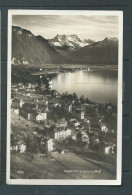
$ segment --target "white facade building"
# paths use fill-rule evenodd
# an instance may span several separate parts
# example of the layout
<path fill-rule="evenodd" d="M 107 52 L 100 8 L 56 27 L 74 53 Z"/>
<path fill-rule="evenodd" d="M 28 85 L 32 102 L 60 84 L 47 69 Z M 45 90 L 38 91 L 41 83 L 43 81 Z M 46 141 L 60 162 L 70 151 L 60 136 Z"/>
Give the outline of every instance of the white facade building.
<path fill-rule="evenodd" d="M 39 122 L 47 119 L 47 113 L 46 112 L 44 113 L 39 113 L 36 117 L 36 121 Z"/>
<path fill-rule="evenodd" d="M 16 151 L 16 153 L 19 149 L 20 153 L 24 153 L 26 149 L 26 145 L 23 143 L 19 143 L 17 144 L 16 144 L 12 146 L 11 145 L 11 150 L 14 151 Z"/>
<path fill-rule="evenodd" d="M 107 129 L 106 125 L 101 125 L 101 131 L 107 133 L 108 131 L 108 127 Z"/>
<path fill-rule="evenodd" d="M 51 152 L 53 149 L 53 140 L 51 139 L 50 138 L 47 142 L 48 151 Z"/>
<path fill-rule="evenodd" d="M 20 153 L 24 153 L 26 149 L 26 145 L 25 144 L 21 144 L 19 147 Z"/>
<path fill-rule="evenodd" d="M 58 130 L 57 132 L 57 129 L 54 135 L 54 138 L 57 139 L 64 139 L 70 136 L 71 136 L 71 129 L 62 130 L 64 129 L 60 130 Z"/>
<path fill-rule="evenodd" d="M 15 108 L 17 109 L 13 109 L 13 112 L 17 115 L 19 115 L 19 109 Z"/>

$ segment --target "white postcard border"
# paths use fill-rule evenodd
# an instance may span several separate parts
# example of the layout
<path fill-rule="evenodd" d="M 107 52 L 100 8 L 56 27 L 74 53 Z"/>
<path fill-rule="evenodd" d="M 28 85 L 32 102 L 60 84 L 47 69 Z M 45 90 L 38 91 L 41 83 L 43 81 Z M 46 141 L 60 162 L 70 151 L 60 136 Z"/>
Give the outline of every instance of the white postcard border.
<path fill-rule="evenodd" d="M 22 9 L 24 10 L 9 10 L 8 13 L 8 61 L 7 82 L 7 150 L 6 171 L 6 183 L 8 184 L 21 185 L 121 185 L 122 175 L 122 94 L 123 78 L 122 73 L 123 75 L 123 11 L 109 11 L 93 10 L 95 11 L 87 10 L 34 10 L 26 10 Z M 119 18 L 119 34 L 118 39 L 119 37 L 118 62 L 118 103 L 117 130 L 117 176 L 116 180 L 92 180 L 84 179 L 86 180 L 72 179 L 74 180 L 68 179 L 11 179 L 10 176 L 10 121 L 11 123 L 10 114 L 11 90 L 11 52 L 12 44 L 11 40 L 12 34 L 12 15 L 105 15 L 118 16 Z"/>

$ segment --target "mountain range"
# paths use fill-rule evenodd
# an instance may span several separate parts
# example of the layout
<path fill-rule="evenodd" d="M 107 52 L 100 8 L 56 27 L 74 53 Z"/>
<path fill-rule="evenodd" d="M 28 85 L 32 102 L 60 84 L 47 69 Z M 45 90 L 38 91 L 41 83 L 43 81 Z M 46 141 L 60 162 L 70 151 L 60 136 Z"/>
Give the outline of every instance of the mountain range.
<path fill-rule="evenodd" d="M 96 42 L 90 39 L 83 39 L 85 40 L 80 39 L 77 35 L 73 34 L 74 35 L 57 35 L 52 39 L 46 40 L 44 37 L 40 36 L 36 36 L 34 35 L 29 31 L 20 27 L 16 26 L 12 26 L 12 64 L 18 65 L 23 64 L 28 65 L 43 66 L 46 64 L 66 64 L 64 63 L 71 64 L 75 63 L 78 64 L 117 64 L 118 62 L 118 40 L 116 37 L 110 38 L 105 38 L 104 40 Z"/>
<path fill-rule="evenodd" d="M 46 39 L 41 36 L 36 36 L 34 35 L 29 31 L 16 26 L 13 26 L 12 29 L 12 63 L 15 64 L 37 65 L 50 64 L 65 63 L 67 60 L 61 55 L 50 45 Z"/>
<path fill-rule="evenodd" d="M 86 46 L 76 51 L 69 54 L 69 58 L 74 59 L 74 62 L 81 63 L 97 64 L 101 64 L 106 65 L 104 64 L 113 65 L 117 65 L 118 63 L 118 39 L 115 37 L 110 38 L 106 37 L 103 41 L 99 41 L 92 44 L 93 45 Z"/>
<path fill-rule="evenodd" d="M 61 35 L 57 34 L 53 39 L 49 39 L 48 41 L 52 47 L 53 47 L 60 53 L 64 54 L 64 52 L 69 51 L 69 52 L 77 50 L 80 48 L 81 48 L 85 46 L 93 44 L 95 41 L 88 39 L 83 39 L 79 38 L 76 34 L 68 35 Z"/>

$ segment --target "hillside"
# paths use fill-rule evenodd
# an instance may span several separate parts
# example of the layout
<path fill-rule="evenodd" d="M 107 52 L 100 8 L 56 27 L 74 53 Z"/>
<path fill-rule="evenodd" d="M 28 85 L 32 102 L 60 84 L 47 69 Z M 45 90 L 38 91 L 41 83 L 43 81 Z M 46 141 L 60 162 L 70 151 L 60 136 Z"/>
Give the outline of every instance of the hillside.
<path fill-rule="evenodd" d="M 53 64 L 59 63 L 58 64 L 67 62 L 67 60 L 61 55 L 50 45 L 46 39 L 40 36 L 36 36 L 34 35 L 29 31 L 16 26 L 13 26 L 12 29 L 12 63 L 18 65 L 16 64 L 34 65 Z"/>
<path fill-rule="evenodd" d="M 109 64 L 111 65 L 118 64 L 118 39 L 116 38 L 106 38 L 102 41 L 96 42 L 91 45 L 87 46 L 84 47 L 76 51 L 69 54 L 69 58 L 74 59 L 74 62 L 79 63 L 96 64 Z"/>

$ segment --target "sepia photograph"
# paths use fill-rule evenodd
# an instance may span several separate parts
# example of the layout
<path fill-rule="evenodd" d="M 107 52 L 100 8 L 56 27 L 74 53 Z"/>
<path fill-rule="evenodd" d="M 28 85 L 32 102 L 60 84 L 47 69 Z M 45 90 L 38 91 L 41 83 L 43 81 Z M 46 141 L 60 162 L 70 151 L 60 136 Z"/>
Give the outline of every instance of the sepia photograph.
<path fill-rule="evenodd" d="M 122 73 L 123 27 L 123 12 L 121 11 L 51 10 L 8 10 L 8 81 L 7 92 L 8 96 L 7 109 L 7 171 L 6 180 L 7 184 L 34 185 L 121 185 L 122 153 Z"/>

